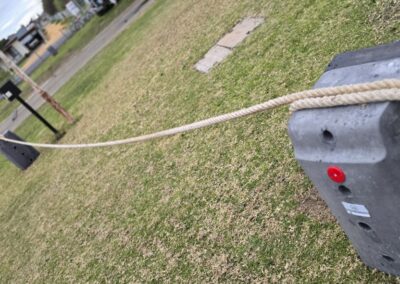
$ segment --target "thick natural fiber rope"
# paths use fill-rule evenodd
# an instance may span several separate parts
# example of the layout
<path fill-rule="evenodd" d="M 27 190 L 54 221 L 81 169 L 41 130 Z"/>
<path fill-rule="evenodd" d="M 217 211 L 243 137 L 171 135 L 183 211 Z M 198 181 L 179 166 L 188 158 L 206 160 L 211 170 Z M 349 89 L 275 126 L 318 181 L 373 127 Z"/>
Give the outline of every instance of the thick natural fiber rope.
<path fill-rule="evenodd" d="M 273 99 L 241 110 L 218 116 L 170 129 L 146 135 L 120 140 L 105 142 L 86 144 L 47 144 L 24 142 L 6 138 L 0 134 L 0 140 L 16 144 L 36 147 L 41 148 L 64 149 L 74 149 L 104 147 L 136 143 L 174 135 L 210 126 L 253 114 L 293 103 L 291 110 L 295 111 L 304 108 L 315 108 L 330 107 L 340 105 L 347 105 L 362 104 L 370 102 L 400 100 L 400 80 L 385 80 L 370 83 L 324 88 L 309 90 L 291 94 Z"/>
<path fill-rule="evenodd" d="M 359 104 L 364 104 L 373 102 L 394 101 L 400 101 L 400 89 L 394 88 L 392 89 L 386 89 L 370 91 L 354 93 L 347 94 L 334 96 L 314 98 L 309 98 L 297 101 L 292 103 L 290 107 L 290 111 L 293 112 L 303 109 L 320 108 L 324 108 L 338 106 L 354 105 Z"/>

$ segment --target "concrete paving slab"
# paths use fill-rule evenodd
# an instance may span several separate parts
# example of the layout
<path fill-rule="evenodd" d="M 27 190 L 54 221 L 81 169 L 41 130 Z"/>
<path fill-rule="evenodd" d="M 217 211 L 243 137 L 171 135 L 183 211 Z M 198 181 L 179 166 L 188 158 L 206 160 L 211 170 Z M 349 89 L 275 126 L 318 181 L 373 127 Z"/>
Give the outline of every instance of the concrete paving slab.
<path fill-rule="evenodd" d="M 203 59 L 198 62 L 195 66 L 195 68 L 199 71 L 204 73 L 208 73 L 215 65 L 221 62 L 228 56 L 232 53 L 232 50 L 228 49 L 228 48 L 216 45 L 214 47 L 210 49 Z"/>
<path fill-rule="evenodd" d="M 233 49 L 235 47 L 239 44 L 254 30 L 264 22 L 264 18 L 246 18 L 234 27 L 232 31 L 224 36 L 217 44 L 221 46 Z"/>
<path fill-rule="evenodd" d="M 219 46 L 222 46 L 227 48 L 232 49 L 242 42 L 248 35 L 247 32 L 239 31 L 235 31 L 235 30 L 230 33 L 224 36 L 218 43 Z"/>
<path fill-rule="evenodd" d="M 211 69 L 231 54 L 233 49 L 239 44 L 253 31 L 264 22 L 264 18 L 258 17 L 251 17 L 243 20 L 233 28 L 231 32 L 227 34 L 221 39 L 218 41 L 217 45 L 213 46 L 205 56 L 195 66 L 196 69 L 201 72 L 206 73 L 210 72 Z"/>
<path fill-rule="evenodd" d="M 249 33 L 253 31 L 262 24 L 263 24 L 265 20 L 264 19 L 263 17 L 248 17 L 250 18 L 246 18 L 238 24 L 232 29 L 235 31 L 239 31 L 239 30 L 248 32 Z"/>

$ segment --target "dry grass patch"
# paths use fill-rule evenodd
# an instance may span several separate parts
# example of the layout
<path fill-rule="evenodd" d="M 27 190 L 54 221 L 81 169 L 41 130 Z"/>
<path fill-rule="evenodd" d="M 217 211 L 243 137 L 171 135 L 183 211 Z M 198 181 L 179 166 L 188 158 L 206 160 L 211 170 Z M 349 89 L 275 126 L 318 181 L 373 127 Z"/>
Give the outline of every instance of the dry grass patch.
<path fill-rule="evenodd" d="M 339 226 L 325 218 L 315 217 L 308 207 L 312 186 L 303 174 L 294 158 L 286 127 L 288 116 L 285 108 L 217 126 L 148 143 L 114 148 L 82 151 L 44 151 L 38 162 L 27 173 L 21 173 L 1 162 L 0 207 L 0 275 L 5 282 L 258 282 L 388 282 L 396 279 L 369 270 L 359 261 Z M 144 16 L 98 56 L 58 94 L 58 99 L 82 119 L 68 131 L 62 142 L 101 141 L 147 133 L 248 106 L 293 91 L 308 88 L 316 81 L 333 55 L 339 52 L 393 39 L 393 35 L 377 34 L 366 23 L 368 16 L 377 8 L 368 1 L 267 1 L 231 0 L 177 1 L 158 1 Z M 208 75 L 199 74 L 192 67 L 221 36 L 241 18 L 252 15 L 263 16 L 267 21 L 235 51 L 228 61 Z M 41 126 L 32 119 L 17 132 L 30 140 L 47 141 L 51 135 L 37 133 Z M 62 122 L 51 110 L 44 108 L 43 113 L 62 127 Z"/>
<path fill-rule="evenodd" d="M 317 221 L 324 222 L 335 222 L 335 218 L 334 218 L 326 204 L 319 195 L 316 189 L 312 187 L 312 190 L 308 191 L 303 195 L 298 196 L 299 205 L 298 210 L 309 217 Z"/>

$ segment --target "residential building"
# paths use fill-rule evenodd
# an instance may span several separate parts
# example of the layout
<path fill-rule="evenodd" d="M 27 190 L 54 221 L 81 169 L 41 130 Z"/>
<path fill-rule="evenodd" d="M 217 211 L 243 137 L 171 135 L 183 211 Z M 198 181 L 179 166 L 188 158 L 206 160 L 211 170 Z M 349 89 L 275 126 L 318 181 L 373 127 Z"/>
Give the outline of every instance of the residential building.
<path fill-rule="evenodd" d="M 14 34 L 8 37 L 7 42 L 3 48 L 3 52 L 11 58 L 17 63 L 21 62 L 23 59 L 29 55 L 38 47 L 45 41 L 45 36 L 39 24 L 32 20 L 27 26 L 23 26 Z"/>

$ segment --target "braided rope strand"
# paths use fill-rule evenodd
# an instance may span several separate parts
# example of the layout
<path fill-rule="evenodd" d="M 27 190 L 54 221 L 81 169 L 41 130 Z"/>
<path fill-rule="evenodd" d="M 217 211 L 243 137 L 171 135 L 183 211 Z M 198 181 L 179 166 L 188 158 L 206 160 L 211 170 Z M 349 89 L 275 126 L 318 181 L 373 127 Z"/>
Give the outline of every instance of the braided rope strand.
<path fill-rule="evenodd" d="M 303 91 L 276 98 L 256 105 L 233 112 L 213 117 L 178 127 L 136 137 L 120 140 L 96 143 L 80 144 L 51 144 L 35 143 L 13 140 L 0 135 L 0 140 L 11 143 L 39 148 L 62 149 L 76 149 L 106 147 L 143 142 L 174 135 L 214 125 L 282 106 L 292 104 L 291 111 L 296 111 L 302 109 L 329 107 L 344 105 L 350 105 L 381 101 L 400 101 L 400 80 L 391 79 L 369 83 L 323 88 Z"/>
<path fill-rule="evenodd" d="M 293 112 L 304 109 L 320 108 L 324 108 L 340 106 L 353 105 L 370 103 L 374 102 L 395 101 L 400 101 L 400 89 L 381 89 L 383 90 L 378 90 L 362 92 L 340 95 L 327 97 L 309 98 L 300 100 L 292 103 L 290 107 L 290 112 L 294 113 Z"/>

